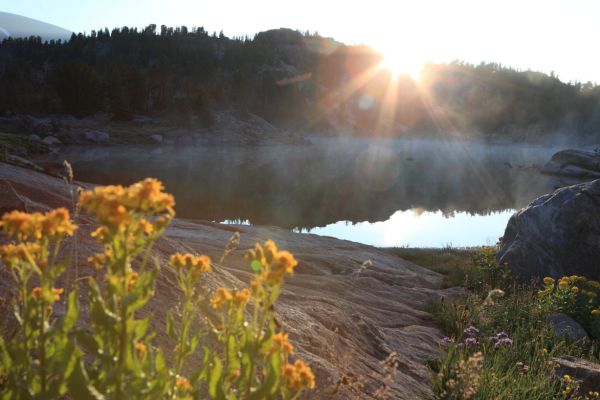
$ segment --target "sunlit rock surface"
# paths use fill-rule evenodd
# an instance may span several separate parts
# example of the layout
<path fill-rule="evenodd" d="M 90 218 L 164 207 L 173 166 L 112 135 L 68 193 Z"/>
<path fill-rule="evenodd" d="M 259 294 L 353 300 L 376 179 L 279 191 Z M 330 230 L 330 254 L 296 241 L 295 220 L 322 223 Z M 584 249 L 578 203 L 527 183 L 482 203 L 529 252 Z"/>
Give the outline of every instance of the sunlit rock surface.
<path fill-rule="evenodd" d="M 600 180 L 562 188 L 552 193 L 540 197 L 513 215 L 509 220 L 498 256 L 499 263 L 506 263 L 522 280 L 527 281 L 533 278 L 538 279 L 548 276 L 558 278 L 567 275 L 582 275 L 592 279 L 600 279 L 600 270 L 598 263 L 600 256 Z"/>
<path fill-rule="evenodd" d="M 223 225 L 206 222 L 179 219 L 174 221 L 165 238 L 158 242 L 154 254 L 164 267 L 168 254 L 177 251 L 205 253 L 218 260 L 231 235 L 238 230 L 241 235 L 240 247 L 227 258 L 223 267 L 216 267 L 214 273 L 207 276 L 202 289 L 206 296 L 219 286 L 243 287 L 250 277 L 250 270 L 243 256 L 244 251 L 258 241 L 274 239 L 280 248 L 291 250 L 299 261 L 296 274 L 286 282 L 281 299 L 276 308 L 281 322 L 289 332 L 298 356 L 308 361 L 316 373 L 318 389 L 312 398 L 322 399 L 371 398 L 389 385 L 381 398 L 400 399 L 423 399 L 431 393 L 428 382 L 430 374 L 426 366 L 427 359 L 438 356 L 441 332 L 435 327 L 427 308 L 433 300 L 453 295 L 457 289 L 440 290 L 442 276 L 373 247 L 316 235 L 294 233 L 281 229 L 266 227 Z M 4 210 L 16 207 L 30 211 L 72 205 L 72 188 L 62 180 L 29 170 L 0 163 L 0 208 Z M 165 312 L 175 305 L 179 294 L 173 273 L 166 267 L 161 270 L 157 284 L 156 296 L 146 310 L 154 315 L 155 329 L 163 331 Z M 96 273 L 84 260 L 99 248 L 88 236 L 95 224 L 90 217 L 83 215 L 77 221 L 81 228 L 78 232 L 75 257 L 78 268 L 71 267 L 67 274 L 69 281 Z M 0 282 L 1 295 L 7 295 L 11 285 L 7 273 L 3 270 Z M 398 370 L 394 373 L 381 362 L 391 353 L 396 353 L 395 360 Z M 159 333 L 157 340 L 169 346 L 166 336 Z M 207 304 L 199 313 L 210 316 L 211 312 Z M 360 268 L 365 260 L 371 260 L 372 266 Z M 85 309 L 85 295 L 81 299 Z"/>

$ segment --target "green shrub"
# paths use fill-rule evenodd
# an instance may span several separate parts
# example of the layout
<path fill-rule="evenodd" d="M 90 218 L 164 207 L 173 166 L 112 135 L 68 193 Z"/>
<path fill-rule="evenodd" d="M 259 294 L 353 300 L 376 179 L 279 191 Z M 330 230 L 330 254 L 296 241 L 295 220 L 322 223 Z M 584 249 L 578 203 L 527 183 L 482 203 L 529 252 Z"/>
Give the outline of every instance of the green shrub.
<path fill-rule="evenodd" d="M 547 307 L 550 312 L 559 312 L 567 314 L 583 325 L 583 326 L 594 339 L 600 340 L 600 300 L 599 296 L 600 288 L 600 283 L 596 281 L 588 279 L 582 276 L 572 275 L 563 277 L 557 280 L 549 277 L 544 278 L 544 289 L 539 291 L 538 294 L 541 304 Z"/>

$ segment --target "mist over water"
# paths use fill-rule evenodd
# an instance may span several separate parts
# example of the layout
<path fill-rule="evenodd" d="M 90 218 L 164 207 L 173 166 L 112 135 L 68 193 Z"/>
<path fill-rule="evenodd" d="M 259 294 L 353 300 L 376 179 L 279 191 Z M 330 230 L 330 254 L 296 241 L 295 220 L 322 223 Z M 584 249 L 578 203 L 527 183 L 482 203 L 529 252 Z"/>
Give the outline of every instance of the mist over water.
<path fill-rule="evenodd" d="M 48 162 L 61 162 L 65 159 L 71 162 L 78 180 L 101 184 L 116 183 L 129 184 L 150 175 L 161 179 L 169 192 L 176 196 L 178 217 L 186 218 L 268 225 L 328 235 L 380 246 L 404 245 L 437 247 L 442 245 L 469 246 L 493 243 L 501 235 L 512 212 L 526 205 L 537 197 L 554 189 L 549 178 L 539 173 L 536 167 L 544 164 L 559 148 L 554 146 L 528 145 L 501 145 L 472 142 L 432 140 L 384 140 L 313 138 L 313 146 L 278 145 L 249 147 L 136 146 L 95 148 L 69 148 L 51 156 Z"/>

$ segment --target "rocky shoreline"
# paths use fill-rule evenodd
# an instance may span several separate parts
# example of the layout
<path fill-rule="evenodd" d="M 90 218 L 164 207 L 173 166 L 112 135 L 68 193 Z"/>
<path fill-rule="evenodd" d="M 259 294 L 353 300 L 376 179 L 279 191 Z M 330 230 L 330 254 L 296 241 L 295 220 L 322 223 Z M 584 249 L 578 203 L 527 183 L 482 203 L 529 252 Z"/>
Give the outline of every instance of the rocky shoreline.
<path fill-rule="evenodd" d="M 240 248 L 233 252 L 222 267 L 209 276 L 202 287 L 206 295 L 218 286 L 243 287 L 251 274 L 242 253 L 257 241 L 273 239 L 283 248 L 292 251 L 299 261 L 296 274 L 286 284 L 277 311 L 301 357 L 309 361 L 316 373 L 318 390 L 313 398 L 322 399 L 371 398 L 376 391 L 386 387 L 391 398 L 406 399 L 426 398 L 431 395 L 430 376 L 426 361 L 440 355 L 439 340 L 443 335 L 434 322 L 429 310 L 432 302 L 459 294 L 459 288 L 441 289 L 443 276 L 374 247 L 317 235 L 295 233 L 281 229 L 256 226 L 224 225 L 210 222 L 176 219 L 164 238 L 156 244 L 154 255 L 164 265 L 169 254 L 176 251 L 204 252 L 217 260 L 234 231 L 241 234 Z M 75 187 L 58 178 L 36 171 L 0 162 L 0 213 L 16 208 L 31 211 L 71 205 Z M 164 267 L 159 274 L 155 297 L 146 311 L 154 315 L 154 320 L 164 321 L 165 313 L 176 302 L 177 290 L 174 274 Z M 79 277 L 74 277 L 74 268 L 66 275 L 71 279 L 78 279 L 96 272 L 85 261 L 98 247 L 89 235 L 95 224 L 87 215 L 80 215 L 77 222 L 81 229 L 76 239 Z M 3 270 L 0 282 L 0 295 L 5 296 L 12 290 L 8 273 Z M 390 372 L 382 362 L 392 353 L 398 368 L 390 382 L 387 378 Z M 156 338 L 160 342 L 168 340 L 164 333 Z M 199 312 L 211 313 L 208 305 Z M 165 332 L 160 322 L 157 331 Z"/>
<path fill-rule="evenodd" d="M 255 114 L 229 110 L 215 112 L 212 123 L 208 126 L 197 117 L 192 117 L 188 120 L 178 121 L 171 118 L 138 116 L 129 121 L 117 121 L 107 114 L 99 114 L 81 119 L 63 115 L 34 116 L 30 115 L 15 115 L 0 117 L 0 149 L 3 141 L 12 141 L 11 154 L 25 157 L 31 152 L 45 153 L 64 146 L 77 145 L 104 146 L 129 144 L 168 145 L 191 145 L 218 146 L 237 145 L 241 146 L 279 144 L 300 145 L 310 145 L 310 141 L 304 137 L 278 128 Z"/>

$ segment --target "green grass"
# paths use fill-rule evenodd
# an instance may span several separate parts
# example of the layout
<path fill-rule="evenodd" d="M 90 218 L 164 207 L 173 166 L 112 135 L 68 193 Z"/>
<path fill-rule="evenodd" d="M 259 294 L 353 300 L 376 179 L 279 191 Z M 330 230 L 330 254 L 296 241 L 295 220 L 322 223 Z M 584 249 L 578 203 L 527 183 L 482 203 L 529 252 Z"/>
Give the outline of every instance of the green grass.
<path fill-rule="evenodd" d="M 386 250 L 406 260 L 444 275 L 443 288 L 465 285 L 467 277 L 474 271 L 473 256 L 478 249 L 474 248 L 463 249 L 447 248 L 387 248 Z"/>
<path fill-rule="evenodd" d="M 387 250 L 405 259 L 445 275 L 444 286 L 462 285 L 469 289 L 468 294 L 452 301 L 433 304 L 432 311 L 444 333 L 453 340 L 451 344 L 441 344 L 444 353 L 440 358 L 429 362 L 432 373 L 435 399 L 540 399 L 586 399 L 573 391 L 564 394 L 566 383 L 554 374 L 551 358 L 568 355 L 590 359 L 597 361 L 599 343 L 595 341 L 586 344 L 571 342 L 563 338 L 555 338 L 545 319 L 553 310 L 537 296 L 538 287 L 517 284 L 511 277 L 509 271 L 495 262 L 495 249 L 487 247 L 476 249 L 422 249 L 396 248 Z M 498 347 L 488 343 L 489 338 L 501 332 L 505 332 L 512 341 L 512 345 L 502 345 Z M 464 330 L 473 325 L 480 331 L 473 337 L 479 342 L 472 346 L 464 346 L 464 340 L 469 337 Z M 501 289 L 505 295 L 486 302 L 489 292 L 494 289 Z M 474 355 L 481 351 L 482 361 Z"/>

